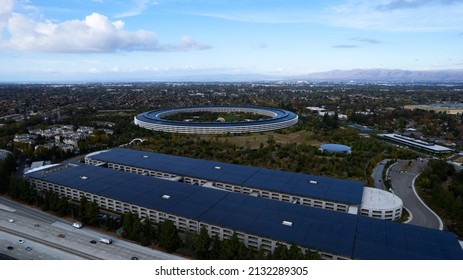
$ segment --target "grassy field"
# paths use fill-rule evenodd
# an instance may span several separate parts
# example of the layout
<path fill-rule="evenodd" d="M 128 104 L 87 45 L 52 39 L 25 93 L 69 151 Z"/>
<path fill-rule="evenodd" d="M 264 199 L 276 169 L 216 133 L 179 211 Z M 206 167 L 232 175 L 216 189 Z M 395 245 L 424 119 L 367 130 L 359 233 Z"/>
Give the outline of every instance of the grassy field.
<path fill-rule="evenodd" d="M 215 139 L 221 141 L 227 141 L 238 146 L 242 147 L 249 145 L 250 149 L 255 149 L 259 148 L 262 143 L 265 147 L 270 136 L 274 138 L 275 143 L 286 144 L 291 143 L 312 145 L 317 147 L 323 143 L 314 138 L 314 133 L 307 131 L 297 131 L 299 132 L 288 133 L 284 134 L 272 132 L 258 133 L 248 135 L 230 136 L 212 136 L 206 135 L 200 137 L 206 140 L 210 140 Z"/>

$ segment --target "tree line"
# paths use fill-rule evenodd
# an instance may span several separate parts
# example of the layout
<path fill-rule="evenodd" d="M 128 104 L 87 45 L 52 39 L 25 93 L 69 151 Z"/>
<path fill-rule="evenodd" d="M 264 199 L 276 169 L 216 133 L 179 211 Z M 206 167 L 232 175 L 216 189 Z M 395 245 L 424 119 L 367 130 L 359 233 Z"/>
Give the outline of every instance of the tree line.
<path fill-rule="evenodd" d="M 426 202 L 432 209 L 436 211 L 443 220 L 447 229 L 457 234 L 461 240 L 463 237 L 463 169 L 457 172 L 454 167 L 443 160 L 431 160 L 425 169 L 416 180 L 416 185 Z"/>
<path fill-rule="evenodd" d="M 148 219 L 141 219 L 136 215 L 131 212 L 121 215 L 122 225 L 122 236 L 128 239 L 138 242 L 146 246 L 154 246 L 163 249 L 168 252 L 175 252 L 198 259 L 222 259 L 226 260 L 239 259 L 282 259 L 320 259 L 320 255 L 307 249 L 305 253 L 297 246 L 293 243 L 289 248 L 280 243 L 272 253 L 261 250 L 254 250 L 246 247 L 244 243 L 239 240 L 235 232 L 229 239 L 220 240 L 217 236 L 211 238 L 204 227 L 201 228 L 199 233 L 191 232 L 182 232 L 178 230 L 172 221 L 168 220 L 155 224 Z"/>

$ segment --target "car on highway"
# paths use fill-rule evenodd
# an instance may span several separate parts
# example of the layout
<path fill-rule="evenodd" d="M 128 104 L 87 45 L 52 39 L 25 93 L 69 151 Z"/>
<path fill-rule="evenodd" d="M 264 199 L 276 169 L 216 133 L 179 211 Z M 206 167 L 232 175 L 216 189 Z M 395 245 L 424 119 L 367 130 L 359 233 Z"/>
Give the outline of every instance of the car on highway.
<path fill-rule="evenodd" d="M 14 221 L 16 220 L 12 219 L 7 220 L 11 223 L 16 222 Z"/>
<path fill-rule="evenodd" d="M 15 248 L 12 246 L 7 246 L 8 251 L 9 250 L 13 250 Z"/>
<path fill-rule="evenodd" d="M 21 239 L 19 239 L 18 242 L 19 244 L 23 244 L 25 241 Z"/>
<path fill-rule="evenodd" d="M 82 226 L 82 223 L 78 222 L 74 222 L 72 226 L 75 228 L 79 228 L 78 229 L 82 228 L 83 224 Z"/>
<path fill-rule="evenodd" d="M 32 248 L 28 246 L 29 247 L 25 247 L 26 252 L 27 251 L 31 251 L 32 249 Z"/>
<path fill-rule="evenodd" d="M 90 243 L 92 244 L 96 244 L 98 242 L 95 240 L 91 240 Z"/>

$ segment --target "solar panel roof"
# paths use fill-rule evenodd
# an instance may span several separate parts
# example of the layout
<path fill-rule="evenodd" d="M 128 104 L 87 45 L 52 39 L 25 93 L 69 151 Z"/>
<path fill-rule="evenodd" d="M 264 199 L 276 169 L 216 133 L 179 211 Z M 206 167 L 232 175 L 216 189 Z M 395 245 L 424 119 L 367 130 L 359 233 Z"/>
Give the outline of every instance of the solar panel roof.
<path fill-rule="evenodd" d="M 332 211 L 249 196 L 244 194 L 235 193 L 186 184 L 99 167 L 78 164 L 52 173 L 46 169 L 29 173 L 26 176 L 69 187 L 163 212 L 238 231 L 244 232 L 287 243 L 295 243 L 299 245 L 355 259 L 463 259 L 463 252 L 454 234 L 442 231 Z M 291 222 L 291 226 L 284 225 L 283 221 Z M 164 199 L 162 195 L 168 195 L 170 199 Z"/>
<path fill-rule="evenodd" d="M 362 201 L 364 182 L 339 179 L 326 177 L 247 166 L 169 155 L 155 153 L 121 148 L 117 148 L 88 156 L 96 160 L 169 173 L 181 176 L 186 176 L 198 178 L 206 180 L 250 187 L 258 189 L 331 201 L 349 204 L 350 205 L 360 205 Z"/>

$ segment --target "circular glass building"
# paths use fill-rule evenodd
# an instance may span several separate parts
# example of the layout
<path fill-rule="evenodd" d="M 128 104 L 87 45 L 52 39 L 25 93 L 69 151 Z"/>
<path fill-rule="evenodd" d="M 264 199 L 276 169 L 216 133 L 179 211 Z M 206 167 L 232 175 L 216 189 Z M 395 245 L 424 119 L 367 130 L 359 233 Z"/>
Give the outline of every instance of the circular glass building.
<path fill-rule="evenodd" d="M 322 144 L 319 149 L 323 152 L 332 153 L 339 153 L 350 154 L 351 152 L 351 147 L 345 145 L 339 144 Z"/>
<path fill-rule="evenodd" d="M 162 109 L 145 112 L 134 117 L 134 123 L 139 126 L 148 129 L 159 131 L 179 133 L 202 134 L 219 134 L 234 133 L 232 134 L 259 132 L 275 130 L 286 128 L 295 125 L 298 121 L 298 115 L 292 112 L 280 109 L 254 106 L 196 106 L 194 107 L 183 107 Z M 183 113 L 195 113 L 198 112 L 209 112 L 232 113 L 237 112 L 259 114 L 270 118 L 256 120 L 232 122 L 226 122 L 224 118 L 220 118 L 213 122 L 195 122 L 167 120 L 165 117 L 172 115 Z"/>

